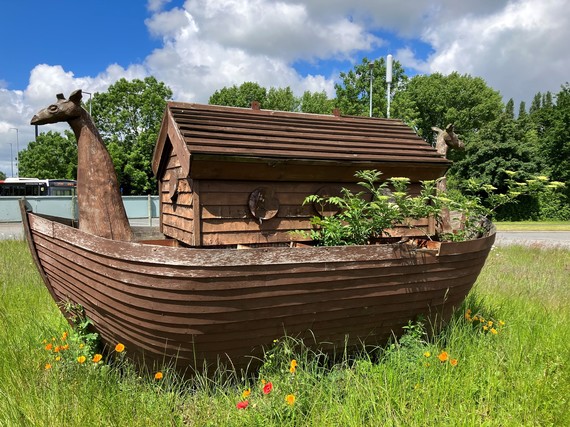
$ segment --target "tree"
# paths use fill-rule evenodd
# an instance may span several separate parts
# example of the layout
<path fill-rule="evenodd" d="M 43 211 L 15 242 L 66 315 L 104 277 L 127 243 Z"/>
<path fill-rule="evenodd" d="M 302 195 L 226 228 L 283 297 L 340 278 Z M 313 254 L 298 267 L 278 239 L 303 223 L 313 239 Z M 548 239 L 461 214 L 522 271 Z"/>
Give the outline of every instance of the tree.
<path fill-rule="evenodd" d="M 250 108 L 253 101 L 258 101 L 263 109 L 267 99 L 267 90 L 256 83 L 252 82 L 245 82 L 238 87 L 235 85 L 229 88 L 225 87 L 219 90 L 216 90 L 213 95 L 209 99 L 209 104 L 213 105 L 230 106 L 246 108 Z"/>
<path fill-rule="evenodd" d="M 529 114 L 532 114 L 536 112 L 541 109 L 541 104 L 542 96 L 540 92 L 538 92 L 534 97 L 529 110 Z"/>
<path fill-rule="evenodd" d="M 334 100 L 330 100 L 327 96 L 324 90 L 320 92 L 315 92 L 305 91 L 302 96 L 300 100 L 300 107 L 301 111 L 305 113 L 326 114 L 331 114 L 334 104 Z"/>
<path fill-rule="evenodd" d="M 290 87 L 282 88 L 277 88 L 271 87 L 267 93 L 266 99 L 262 106 L 262 108 L 281 111 L 298 111 L 299 105 L 299 99 L 294 96 L 293 92 Z"/>
<path fill-rule="evenodd" d="M 6 178 L 6 174 L 4 172 L 0 171 L 0 180 L 5 180 Z"/>
<path fill-rule="evenodd" d="M 486 124 L 498 118 L 503 111 L 504 106 L 499 93 L 488 86 L 482 78 L 463 75 L 454 72 L 446 76 L 439 73 L 415 76 L 408 81 L 405 90 L 396 93 L 394 103 L 398 116 L 409 123 L 413 120 L 419 134 L 430 143 L 435 142 L 435 135 L 431 128 L 435 126 L 443 128 L 449 123 L 453 123 L 456 131 L 464 137 L 470 133 L 477 132 Z"/>
<path fill-rule="evenodd" d="M 386 117 L 387 105 L 386 94 L 387 90 L 386 75 L 386 63 L 383 57 L 375 61 L 371 61 L 364 57 L 362 63 L 355 66 L 353 70 L 340 73 L 340 78 L 342 82 L 335 84 L 336 96 L 336 106 L 341 109 L 342 114 L 348 115 L 367 116 L 370 114 L 370 80 L 372 77 L 372 117 Z M 403 90 L 406 86 L 407 78 L 401 65 L 398 61 L 394 61 L 393 66 L 391 92 L 391 96 L 399 90 Z"/>
<path fill-rule="evenodd" d="M 514 119 L 514 101 L 511 97 L 505 106 L 505 112 L 509 118 Z"/>
<path fill-rule="evenodd" d="M 556 96 L 556 104 L 552 104 L 534 112 L 532 118 L 535 123 L 540 141 L 540 146 L 544 163 L 548 165 L 547 172 L 551 179 L 564 182 L 566 185 L 567 194 L 570 195 L 570 84 L 567 83 L 562 86 L 560 91 Z"/>
<path fill-rule="evenodd" d="M 518 119 L 525 119 L 527 116 L 526 107 L 526 103 L 523 101 L 521 101 L 519 105 Z"/>
<path fill-rule="evenodd" d="M 57 132 L 51 131 L 39 134 L 36 140 L 29 143 L 27 147 L 19 152 L 19 172 L 21 176 L 36 177 L 42 179 L 76 179 L 77 173 L 77 147 L 75 137 L 71 131 L 67 130 L 64 135 Z"/>
<path fill-rule="evenodd" d="M 91 103 L 93 118 L 109 150 L 114 163 L 122 190 L 124 195 L 156 193 L 157 189 L 156 181 L 152 174 L 151 162 L 166 103 L 172 96 L 172 90 L 163 83 L 158 81 L 153 77 L 148 77 L 143 80 L 137 79 L 128 82 L 124 77 L 108 88 L 107 92 L 94 94 Z"/>

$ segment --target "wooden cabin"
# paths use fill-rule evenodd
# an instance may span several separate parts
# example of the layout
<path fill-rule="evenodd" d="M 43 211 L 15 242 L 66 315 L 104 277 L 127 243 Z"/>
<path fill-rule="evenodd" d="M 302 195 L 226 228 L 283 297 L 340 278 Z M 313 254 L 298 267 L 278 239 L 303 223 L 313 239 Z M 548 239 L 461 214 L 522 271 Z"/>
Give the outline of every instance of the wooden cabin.
<path fill-rule="evenodd" d="M 253 102 L 252 109 L 170 102 L 166 108 L 153 159 L 153 170 L 158 180 L 160 199 L 160 226 L 164 235 L 192 247 L 281 244 L 304 240 L 301 236 L 290 232 L 297 230 L 310 230 L 310 218 L 319 213 L 317 207 L 303 204 L 305 197 L 311 194 L 335 194 L 343 187 L 360 190 L 354 175 L 357 170 L 374 169 L 382 171 L 384 177 L 407 177 L 412 180 L 411 193 L 419 191 L 419 181 L 435 179 L 444 175 L 450 163 L 401 120 L 342 116 L 337 111 L 332 115 L 323 115 L 262 110 Z M 433 235 L 433 223 L 427 220 L 418 226 Z M 410 234 L 410 229 L 402 228 L 396 234 Z"/>

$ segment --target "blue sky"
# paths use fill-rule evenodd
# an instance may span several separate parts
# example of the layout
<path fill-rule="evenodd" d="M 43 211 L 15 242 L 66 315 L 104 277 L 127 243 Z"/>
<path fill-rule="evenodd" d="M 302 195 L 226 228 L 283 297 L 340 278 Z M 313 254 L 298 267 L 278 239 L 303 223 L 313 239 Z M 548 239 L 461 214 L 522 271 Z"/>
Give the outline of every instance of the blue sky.
<path fill-rule="evenodd" d="M 482 77 L 507 100 L 513 97 L 517 106 L 520 101 L 529 103 L 536 92 L 549 90 L 555 93 L 569 78 L 570 0 L 488 0 L 468 1 L 446 0 L 351 0 L 197 0 L 97 1 L 53 0 L 4 1 L 0 9 L 0 172 L 10 173 L 10 143 L 15 144 L 17 128 L 20 150 L 33 138 L 33 128 L 28 124 L 32 114 L 52 102 L 57 93 L 67 94 L 78 88 L 93 93 L 103 91 L 120 78 L 143 78 L 151 74 L 173 89 L 175 101 L 205 102 L 216 89 L 253 80 L 266 87 L 291 87 L 298 96 L 305 91 L 326 91 L 331 97 L 340 71 L 349 71 L 365 57 L 373 59 L 391 54 L 403 65 L 408 75 L 438 72 L 447 74 L 453 71 Z M 63 130 L 64 125 L 41 128 Z"/>

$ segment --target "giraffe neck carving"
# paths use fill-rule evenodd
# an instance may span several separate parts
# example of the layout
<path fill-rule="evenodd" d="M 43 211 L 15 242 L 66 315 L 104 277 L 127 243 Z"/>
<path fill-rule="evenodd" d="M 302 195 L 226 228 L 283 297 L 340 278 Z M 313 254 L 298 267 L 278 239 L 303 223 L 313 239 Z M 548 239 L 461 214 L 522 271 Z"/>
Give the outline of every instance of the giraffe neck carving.
<path fill-rule="evenodd" d="M 100 135 L 87 111 L 81 107 L 82 90 L 75 90 L 66 101 L 62 94 L 57 95 L 57 102 L 39 111 L 31 120 L 31 124 L 38 125 L 61 122 L 68 122 L 76 137 L 78 146 L 77 193 L 79 217 L 79 230 L 112 240 L 131 241 L 133 236 L 124 207 L 116 174 L 113 163 Z"/>

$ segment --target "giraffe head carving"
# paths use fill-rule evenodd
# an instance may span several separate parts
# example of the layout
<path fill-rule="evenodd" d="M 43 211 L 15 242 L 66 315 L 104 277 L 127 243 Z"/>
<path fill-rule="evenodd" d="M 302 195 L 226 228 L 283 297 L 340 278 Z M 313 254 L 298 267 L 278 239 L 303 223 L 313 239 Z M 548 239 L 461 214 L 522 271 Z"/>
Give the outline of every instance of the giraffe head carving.
<path fill-rule="evenodd" d="M 68 122 L 81 116 L 85 111 L 81 106 L 82 92 L 80 89 L 73 91 L 67 100 L 62 94 L 56 95 L 57 99 L 56 102 L 41 110 L 32 118 L 31 123 L 33 125 L 40 125 L 61 122 Z"/>

